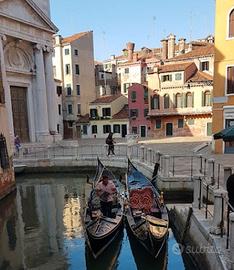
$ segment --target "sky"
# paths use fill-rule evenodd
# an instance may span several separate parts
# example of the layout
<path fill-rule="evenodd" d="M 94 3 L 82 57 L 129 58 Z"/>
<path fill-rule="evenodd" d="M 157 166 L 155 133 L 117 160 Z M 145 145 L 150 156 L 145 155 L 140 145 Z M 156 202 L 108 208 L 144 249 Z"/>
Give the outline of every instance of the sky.
<path fill-rule="evenodd" d="M 95 59 L 100 61 L 110 58 L 110 55 L 122 55 L 122 49 L 126 48 L 126 43 L 130 41 L 135 43 L 136 50 L 144 47 L 153 48 L 160 47 L 160 40 L 166 37 L 171 33 L 175 34 L 177 39 L 184 37 L 188 41 L 206 37 L 210 34 L 214 34 L 214 24 L 215 0 L 146 0 L 142 1 L 138 0 L 68 0 L 64 1 L 60 0 L 51 0 L 51 14 L 52 20 L 60 30 L 59 33 L 64 37 L 77 33 L 85 31 L 93 31 L 94 39 L 94 49 Z"/>

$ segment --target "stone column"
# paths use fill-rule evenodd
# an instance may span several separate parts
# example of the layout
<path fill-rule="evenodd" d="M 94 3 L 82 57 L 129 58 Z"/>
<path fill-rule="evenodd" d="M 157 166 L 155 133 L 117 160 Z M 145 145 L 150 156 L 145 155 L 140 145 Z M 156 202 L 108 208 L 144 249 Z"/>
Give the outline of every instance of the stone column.
<path fill-rule="evenodd" d="M 162 176 L 167 177 L 169 177 L 169 171 L 170 161 L 170 157 L 169 155 L 165 155 L 164 157 L 163 155 L 162 164 Z"/>
<path fill-rule="evenodd" d="M 153 149 L 149 148 L 147 150 L 147 160 L 149 165 L 152 165 L 152 150 Z"/>
<path fill-rule="evenodd" d="M 47 102 L 46 87 L 45 76 L 44 63 L 43 50 L 43 46 L 39 44 L 38 44 L 34 46 L 34 50 L 36 69 L 36 92 L 35 90 L 36 96 L 35 103 L 36 113 L 35 117 L 36 121 L 36 137 L 38 142 L 49 142 L 51 138 L 50 137 L 49 133 L 48 114 Z"/>
<path fill-rule="evenodd" d="M 232 212 L 232 214 L 231 212 L 229 216 L 230 224 L 230 253 L 231 265 L 231 269 L 233 270 L 234 268 L 234 212 Z"/>
<path fill-rule="evenodd" d="M 226 191 L 222 189 L 217 189 L 219 190 L 214 190 L 214 210 L 212 226 L 210 230 L 211 233 L 217 235 L 221 233 L 221 226 L 222 216 L 224 215 L 225 209 L 224 210 L 225 204 L 225 199 L 227 196 L 227 191 Z"/>
<path fill-rule="evenodd" d="M 208 175 L 207 175 L 209 183 L 211 183 L 213 185 L 215 184 L 214 173 L 214 164 L 215 160 L 213 159 L 208 159 Z"/>
<path fill-rule="evenodd" d="M 200 176 L 193 176 L 194 189 L 193 196 L 193 204 L 192 204 L 194 208 L 199 208 L 199 210 L 202 206 L 203 190 L 202 180 Z"/>
<path fill-rule="evenodd" d="M 57 110 L 56 97 L 56 92 L 54 79 L 52 61 L 52 56 L 53 48 L 47 47 L 46 48 L 44 55 L 45 75 L 46 89 L 47 99 L 48 113 L 49 127 L 49 131 L 54 134 L 56 133 L 56 114 Z"/>
<path fill-rule="evenodd" d="M 143 162 L 144 162 L 144 155 L 145 147 L 144 146 L 140 146 L 140 161 Z"/>
<path fill-rule="evenodd" d="M 5 61 L 3 47 L 3 41 L 6 41 L 6 36 L 0 33 L 0 61 L 2 80 L 4 90 L 5 100 L 8 117 L 8 122 L 10 137 L 10 141 L 13 147 L 14 145 L 14 133 L 13 118 L 12 107 L 11 98 L 10 87 L 7 81 L 6 69 L 5 65 Z"/>

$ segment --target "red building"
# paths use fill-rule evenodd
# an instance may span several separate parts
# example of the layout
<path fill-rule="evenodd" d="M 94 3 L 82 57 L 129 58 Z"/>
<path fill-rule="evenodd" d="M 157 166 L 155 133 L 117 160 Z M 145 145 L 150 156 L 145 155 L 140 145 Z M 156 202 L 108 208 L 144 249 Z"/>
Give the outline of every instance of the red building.
<path fill-rule="evenodd" d="M 132 84 L 128 89 L 128 94 L 129 116 L 129 133 L 132 134 L 137 134 L 141 137 L 146 137 L 149 135 L 151 127 L 151 123 L 148 114 L 149 110 L 148 97 L 148 89 L 146 86 L 136 83 Z"/>

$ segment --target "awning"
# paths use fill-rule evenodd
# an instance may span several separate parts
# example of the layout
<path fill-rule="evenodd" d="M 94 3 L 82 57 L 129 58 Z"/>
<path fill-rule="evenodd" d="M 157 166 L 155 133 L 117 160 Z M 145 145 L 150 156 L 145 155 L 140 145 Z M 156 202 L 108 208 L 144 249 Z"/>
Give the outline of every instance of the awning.
<path fill-rule="evenodd" d="M 213 136 L 215 140 L 219 139 L 223 139 L 223 141 L 234 141 L 234 126 L 231 126 L 231 127 L 224 129 L 221 131 L 213 135 Z"/>

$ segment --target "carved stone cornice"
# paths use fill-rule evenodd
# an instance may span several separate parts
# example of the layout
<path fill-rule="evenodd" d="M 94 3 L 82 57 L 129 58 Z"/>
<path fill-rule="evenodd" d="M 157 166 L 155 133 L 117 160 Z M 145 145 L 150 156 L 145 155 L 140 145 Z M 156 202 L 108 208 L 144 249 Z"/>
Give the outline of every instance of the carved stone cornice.
<path fill-rule="evenodd" d="M 2 33 L 0 33 L 0 38 L 2 41 L 6 41 L 7 39 L 6 35 Z"/>

